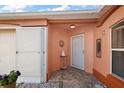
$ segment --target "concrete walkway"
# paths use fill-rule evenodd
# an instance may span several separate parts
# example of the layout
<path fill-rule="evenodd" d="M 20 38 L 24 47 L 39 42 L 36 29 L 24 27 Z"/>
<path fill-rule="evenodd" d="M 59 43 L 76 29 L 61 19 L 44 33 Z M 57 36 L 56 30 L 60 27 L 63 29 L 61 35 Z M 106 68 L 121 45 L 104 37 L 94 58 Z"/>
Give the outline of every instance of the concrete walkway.
<path fill-rule="evenodd" d="M 79 70 L 75 68 L 71 67 L 70 67 L 66 70 L 61 70 L 54 72 L 49 81 L 60 81 L 61 83 L 61 87 L 66 88 L 102 88 L 107 87 L 105 86 L 100 82 L 91 74 L 84 72 L 86 71 Z"/>

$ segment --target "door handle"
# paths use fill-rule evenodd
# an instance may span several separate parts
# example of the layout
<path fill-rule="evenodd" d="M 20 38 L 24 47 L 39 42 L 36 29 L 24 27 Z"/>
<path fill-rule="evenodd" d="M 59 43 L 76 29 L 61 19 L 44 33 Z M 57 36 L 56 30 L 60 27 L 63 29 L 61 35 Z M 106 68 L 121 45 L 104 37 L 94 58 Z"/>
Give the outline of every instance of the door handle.
<path fill-rule="evenodd" d="M 43 51 L 43 54 L 45 54 L 45 51 Z"/>
<path fill-rule="evenodd" d="M 18 54 L 18 51 L 16 51 L 16 54 Z"/>

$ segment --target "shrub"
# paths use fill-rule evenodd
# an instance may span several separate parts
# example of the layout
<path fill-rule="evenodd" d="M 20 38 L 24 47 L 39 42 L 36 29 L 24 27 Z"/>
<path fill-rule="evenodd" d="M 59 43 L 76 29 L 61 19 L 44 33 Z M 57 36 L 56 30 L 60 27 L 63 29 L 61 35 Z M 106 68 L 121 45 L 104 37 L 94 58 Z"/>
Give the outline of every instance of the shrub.
<path fill-rule="evenodd" d="M 20 76 L 22 74 L 18 71 L 12 70 L 14 71 L 12 71 L 7 75 L 8 74 L 2 75 L 0 75 L 0 86 L 3 86 L 11 84 L 17 80 L 18 76 Z"/>

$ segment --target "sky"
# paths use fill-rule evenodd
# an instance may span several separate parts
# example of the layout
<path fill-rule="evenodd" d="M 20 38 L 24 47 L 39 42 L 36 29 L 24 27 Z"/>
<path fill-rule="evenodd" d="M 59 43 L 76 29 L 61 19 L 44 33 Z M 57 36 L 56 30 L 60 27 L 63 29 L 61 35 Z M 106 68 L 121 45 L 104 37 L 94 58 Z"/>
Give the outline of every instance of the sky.
<path fill-rule="evenodd" d="M 95 10 L 99 8 L 101 6 L 97 5 L 0 5 L 0 13 L 4 13 L 19 12 L 35 12 L 50 11 L 62 11 L 77 10 Z"/>

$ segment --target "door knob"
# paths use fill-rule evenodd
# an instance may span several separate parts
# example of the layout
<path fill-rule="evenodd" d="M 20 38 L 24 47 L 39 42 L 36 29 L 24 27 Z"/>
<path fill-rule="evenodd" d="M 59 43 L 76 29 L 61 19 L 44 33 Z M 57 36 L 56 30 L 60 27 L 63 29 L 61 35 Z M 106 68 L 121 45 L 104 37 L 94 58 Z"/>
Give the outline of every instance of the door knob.
<path fill-rule="evenodd" d="M 43 51 L 43 54 L 45 54 L 45 51 Z"/>
<path fill-rule="evenodd" d="M 16 55 L 17 54 L 20 52 L 16 51 Z"/>

